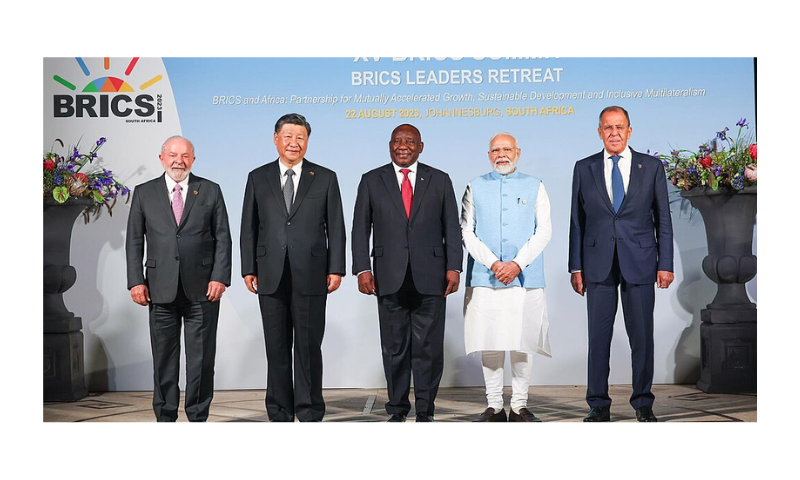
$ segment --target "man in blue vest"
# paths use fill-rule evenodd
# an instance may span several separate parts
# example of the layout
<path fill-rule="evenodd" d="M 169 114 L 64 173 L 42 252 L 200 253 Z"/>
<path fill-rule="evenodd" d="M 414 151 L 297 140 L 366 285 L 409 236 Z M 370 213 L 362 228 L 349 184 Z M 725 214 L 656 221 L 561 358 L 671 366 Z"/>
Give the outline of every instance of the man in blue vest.
<path fill-rule="evenodd" d="M 469 182 L 463 197 L 461 226 L 464 245 L 469 254 L 467 265 L 465 303 L 465 344 L 467 354 L 480 350 L 488 407 L 475 421 L 480 422 L 540 422 L 527 407 L 532 354 L 536 353 L 550 357 L 549 328 L 544 291 L 543 250 L 551 238 L 550 203 L 542 181 L 536 177 L 518 172 L 516 167 L 521 151 L 514 137 L 506 133 L 498 133 L 491 140 L 488 154 L 493 170 Z M 505 412 L 503 398 L 503 372 L 506 351 L 510 351 L 510 362 L 512 370 L 512 393 L 509 416 Z"/>

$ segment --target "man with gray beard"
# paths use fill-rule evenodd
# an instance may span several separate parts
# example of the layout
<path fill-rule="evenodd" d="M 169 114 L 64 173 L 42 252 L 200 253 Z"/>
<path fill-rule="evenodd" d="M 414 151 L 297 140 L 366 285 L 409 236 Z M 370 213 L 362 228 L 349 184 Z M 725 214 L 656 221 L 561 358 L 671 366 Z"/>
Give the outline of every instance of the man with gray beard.
<path fill-rule="evenodd" d="M 479 422 L 540 422 L 527 407 L 532 355 L 536 353 L 550 357 L 549 330 L 544 290 L 543 250 L 551 238 L 550 202 L 541 179 L 516 171 L 521 150 L 514 137 L 507 133 L 500 133 L 492 137 L 488 154 L 493 171 L 472 180 L 467 186 L 463 197 L 461 226 L 464 245 L 469 254 L 467 266 L 464 310 L 465 322 L 465 344 L 467 354 L 480 351 L 486 389 L 488 408 L 474 421 Z M 506 351 L 510 351 L 510 362 L 512 370 L 512 395 L 508 417 L 503 406 L 503 372 Z"/>

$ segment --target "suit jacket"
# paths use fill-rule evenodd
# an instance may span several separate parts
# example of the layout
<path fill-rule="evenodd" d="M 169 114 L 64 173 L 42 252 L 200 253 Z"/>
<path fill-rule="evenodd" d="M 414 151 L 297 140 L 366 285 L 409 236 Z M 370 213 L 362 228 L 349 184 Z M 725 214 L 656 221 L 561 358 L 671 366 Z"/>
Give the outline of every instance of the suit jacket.
<path fill-rule="evenodd" d="M 576 162 L 574 166 L 569 249 L 569 271 L 583 270 L 586 282 L 603 282 L 607 277 L 611 268 L 616 246 L 621 273 L 627 282 L 638 284 L 655 283 L 658 270 L 673 271 L 673 253 L 672 228 L 664 168 L 662 162 L 653 157 L 636 152 L 631 149 L 632 159 L 628 190 L 619 212 L 615 213 L 607 192 L 605 181 L 603 151 Z"/>
<path fill-rule="evenodd" d="M 188 187 L 184 194 L 185 204 L 180 224 L 176 223 L 169 199 L 164 175 L 135 187 L 127 228 L 126 250 L 128 289 L 141 284 L 148 285 L 152 303 L 170 303 L 176 298 L 179 276 L 188 299 L 197 302 L 205 300 L 209 281 L 216 281 L 229 286 L 231 277 L 231 240 L 225 203 L 219 185 L 206 179 L 190 174 Z M 146 275 L 142 269 L 146 239 L 147 257 L 144 263 Z"/>
<path fill-rule="evenodd" d="M 418 292 L 425 295 L 444 295 L 446 287 L 446 270 L 461 270 L 463 257 L 459 219 L 453 186 L 448 174 L 419 162 L 414 190 L 410 221 L 407 217 L 394 168 L 391 163 L 366 173 L 362 177 L 359 187 L 354 211 L 352 239 L 353 274 L 372 269 L 374 274 L 378 296 L 396 293 L 401 287 L 410 263 L 414 283 Z M 373 248 L 370 254 L 369 240 L 371 232 L 373 239 Z M 370 255 L 375 259 L 374 266 L 370 267 Z"/>
<path fill-rule="evenodd" d="M 246 186 L 242 214 L 240 245 L 243 276 L 257 275 L 259 294 L 272 294 L 277 290 L 283 273 L 285 260 L 288 255 L 294 286 L 302 295 L 322 295 L 327 293 L 327 274 L 345 274 L 345 247 L 346 239 L 341 198 L 336 174 L 328 169 L 304 159 L 295 197 L 291 210 L 287 213 L 281 186 L 279 160 L 264 165 L 250 172 Z"/>

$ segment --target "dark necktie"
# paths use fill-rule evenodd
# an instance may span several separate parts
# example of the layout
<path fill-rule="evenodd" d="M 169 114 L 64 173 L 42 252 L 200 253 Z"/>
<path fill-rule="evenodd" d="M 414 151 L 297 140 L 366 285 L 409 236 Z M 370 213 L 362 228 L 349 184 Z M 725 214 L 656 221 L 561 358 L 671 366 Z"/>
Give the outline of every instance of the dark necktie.
<path fill-rule="evenodd" d="M 174 194 L 173 195 L 172 208 L 176 223 L 179 226 L 181 219 L 184 208 L 184 203 L 181 192 L 182 187 L 177 183 L 173 189 Z"/>
<path fill-rule="evenodd" d="M 411 208 L 413 195 L 412 188 L 408 175 L 409 175 L 410 171 L 409 169 L 401 169 L 400 171 L 404 176 L 401 187 L 401 194 L 406 213 L 407 213 L 407 218 L 410 219 Z"/>
<path fill-rule="evenodd" d="M 612 190 L 613 204 L 615 212 L 618 212 L 625 196 L 624 186 L 621 172 L 618 165 L 620 159 L 620 155 L 614 155 L 610 157 L 613 161 L 612 174 Z"/>
<path fill-rule="evenodd" d="M 294 190 L 294 186 L 292 177 L 296 174 L 292 169 L 287 169 L 285 174 L 287 178 L 283 189 L 283 193 L 287 211 L 288 214 L 291 210 L 291 207 L 293 202 Z"/>

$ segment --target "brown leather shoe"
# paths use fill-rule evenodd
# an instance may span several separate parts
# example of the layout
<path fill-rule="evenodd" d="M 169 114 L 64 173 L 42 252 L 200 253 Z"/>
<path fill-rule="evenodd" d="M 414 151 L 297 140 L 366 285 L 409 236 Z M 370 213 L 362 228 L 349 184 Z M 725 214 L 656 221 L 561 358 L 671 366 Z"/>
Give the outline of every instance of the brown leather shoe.
<path fill-rule="evenodd" d="M 519 413 L 515 413 L 512 408 L 510 412 L 508 422 L 542 422 L 535 415 L 526 408 L 520 408 Z"/>
<path fill-rule="evenodd" d="M 489 407 L 476 419 L 472 422 L 507 422 L 507 418 L 506 413 L 504 409 L 500 409 L 500 411 L 496 413 L 496 409 Z"/>

